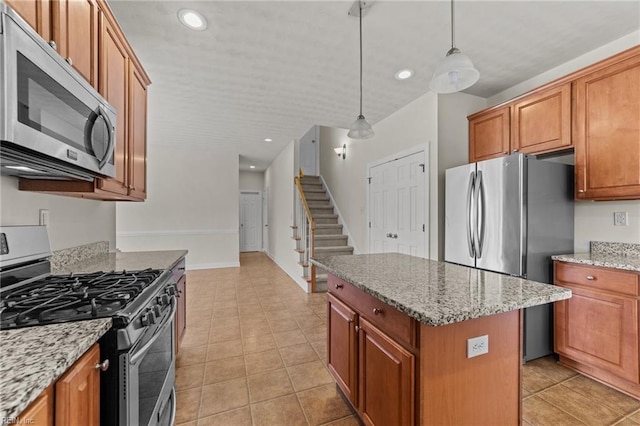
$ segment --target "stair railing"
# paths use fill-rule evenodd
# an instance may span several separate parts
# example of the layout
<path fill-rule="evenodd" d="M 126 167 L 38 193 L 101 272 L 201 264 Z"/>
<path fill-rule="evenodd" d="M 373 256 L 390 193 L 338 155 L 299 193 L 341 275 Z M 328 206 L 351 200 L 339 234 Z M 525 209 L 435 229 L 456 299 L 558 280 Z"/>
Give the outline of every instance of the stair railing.
<path fill-rule="evenodd" d="M 311 214 L 302 186 L 301 179 L 295 176 L 294 181 L 297 188 L 294 205 L 294 223 L 295 235 L 297 242 L 297 250 L 302 256 L 302 265 L 305 271 L 309 271 L 311 282 L 311 292 L 315 292 L 316 286 L 316 266 L 312 264 L 309 259 L 315 255 L 315 231 L 316 225 L 315 220 Z"/>

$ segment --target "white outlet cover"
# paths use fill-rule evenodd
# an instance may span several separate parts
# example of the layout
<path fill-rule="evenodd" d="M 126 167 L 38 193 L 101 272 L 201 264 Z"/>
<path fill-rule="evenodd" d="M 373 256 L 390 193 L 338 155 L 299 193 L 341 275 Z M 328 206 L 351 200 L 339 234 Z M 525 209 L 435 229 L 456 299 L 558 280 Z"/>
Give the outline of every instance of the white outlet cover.
<path fill-rule="evenodd" d="M 614 226 L 627 226 L 628 224 L 628 212 L 614 212 Z"/>
<path fill-rule="evenodd" d="M 470 358 L 489 353 L 489 339 L 488 335 L 484 335 L 478 337 L 467 339 L 467 358 Z"/>

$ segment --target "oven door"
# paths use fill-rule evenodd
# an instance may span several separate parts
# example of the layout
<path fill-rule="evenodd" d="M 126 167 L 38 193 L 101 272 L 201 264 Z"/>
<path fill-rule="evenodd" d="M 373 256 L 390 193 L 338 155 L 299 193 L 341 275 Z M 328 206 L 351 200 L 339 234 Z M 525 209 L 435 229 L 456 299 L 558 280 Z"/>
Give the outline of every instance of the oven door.
<path fill-rule="evenodd" d="M 21 19 L 10 10 L 5 14 L 1 14 L 0 31 L 0 63 L 2 67 L 0 92 L 3 96 L 0 123 L 0 139 L 15 145 L 95 173 L 113 177 L 115 173 L 114 155 L 116 112 L 101 96 Z"/>
<path fill-rule="evenodd" d="M 143 336 L 130 351 L 121 354 L 120 364 L 123 368 L 124 376 L 120 380 L 120 405 L 121 425 L 133 425 L 148 426 L 153 425 L 172 426 L 175 418 L 175 361 L 174 357 L 175 341 L 174 319 L 176 303 L 174 298 L 154 327 L 149 327 Z"/>

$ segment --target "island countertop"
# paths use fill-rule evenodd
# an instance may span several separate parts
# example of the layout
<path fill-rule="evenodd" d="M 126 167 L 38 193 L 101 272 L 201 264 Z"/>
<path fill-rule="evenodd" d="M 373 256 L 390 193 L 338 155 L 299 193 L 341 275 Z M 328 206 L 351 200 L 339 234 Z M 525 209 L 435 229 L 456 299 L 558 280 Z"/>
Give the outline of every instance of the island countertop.
<path fill-rule="evenodd" d="M 423 323 L 430 326 L 440 326 L 476 318 L 539 305 L 571 298 L 571 291 L 565 288 L 463 266 L 395 253 L 336 256 L 319 259 L 311 259 L 313 264 L 344 280 Z"/>
<path fill-rule="evenodd" d="M 170 251 L 151 251 L 129 252 L 111 252 L 98 255 L 87 259 L 83 261 L 69 264 L 61 267 L 53 268 L 52 273 L 55 274 L 78 273 L 90 273 L 102 271 L 141 270 L 149 268 L 167 270 L 172 268 L 181 258 L 185 257 L 188 252 L 187 250 L 172 250 Z"/>

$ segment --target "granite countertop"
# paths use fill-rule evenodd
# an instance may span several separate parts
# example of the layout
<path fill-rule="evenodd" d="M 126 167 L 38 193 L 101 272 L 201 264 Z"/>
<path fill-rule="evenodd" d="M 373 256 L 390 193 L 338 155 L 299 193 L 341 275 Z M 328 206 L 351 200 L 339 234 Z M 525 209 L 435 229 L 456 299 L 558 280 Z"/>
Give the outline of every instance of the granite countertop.
<path fill-rule="evenodd" d="M 560 287 L 458 265 L 430 260 L 396 253 L 337 256 L 311 260 L 314 264 L 339 277 L 423 323 L 432 326 L 439 326 L 570 298 L 572 291 Z"/>
<path fill-rule="evenodd" d="M 640 272 L 640 244 L 616 243 L 599 242 L 593 241 L 590 245 L 590 252 L 586 253 L 577 253 L 552 256 L 552 259 L 565 262 L 626 270 Z"/>
<path fill-rule="evenodd" d="M 111 328 L 112 322 L 110 318 L 73 322 L 0 331 L 0 419 L 15 418 L 49 386 L 53 383 L 70 367 L 103 335 Z"/>
<path fill-rule="evenodd" d="M 94 256 L 82 261 L 52 268 L 52 274 L 83 273 L 89 273 L 103 271 L 137 270 L 149 268 L 167 270 L 174 266 L 181 258 L 186 256 L 188 250 L 174 250 L 172 251 L 152 251 L 130 252 L 115 252 L 105 253 Z"/>

